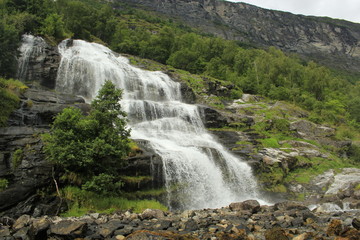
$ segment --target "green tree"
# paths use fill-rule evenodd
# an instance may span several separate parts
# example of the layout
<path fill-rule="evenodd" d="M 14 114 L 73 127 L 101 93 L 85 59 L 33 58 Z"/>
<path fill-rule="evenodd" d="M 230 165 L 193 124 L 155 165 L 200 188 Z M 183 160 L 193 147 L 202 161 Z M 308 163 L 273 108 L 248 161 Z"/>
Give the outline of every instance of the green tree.
<path fill-rule="evenodd" d="M 81 176 L 86 180 L 90 180 L 100 174 L 104 174 L 116 176 L 119 174 L 119 169 L 122 165 L 123 161 L 121 161 L 130 151 L 128 138 L 130 134 L 130 130 L 126 128 L 125 114 L 121 109 L 120 103 L 122 92 L 113 85 L 110 81 L 106 81 L 91 105 L 92 109 L 88 116 L 84 116 L 79 109 L 71 108 L 64 109 L 55 119 L 49 134 L 44 135 L 45 146 L 44 150 L 48 158 L 67 172 L 72 172 Z"/>

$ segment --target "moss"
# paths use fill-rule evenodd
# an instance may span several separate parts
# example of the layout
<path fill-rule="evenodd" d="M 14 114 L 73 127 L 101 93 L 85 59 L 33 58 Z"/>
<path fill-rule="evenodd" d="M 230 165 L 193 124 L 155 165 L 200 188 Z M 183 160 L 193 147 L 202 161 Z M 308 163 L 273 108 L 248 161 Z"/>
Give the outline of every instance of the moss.
<path fill-rule="evenodd" d="M 360 190 L 360 184 L 357 184 L 354 189 L 355 190 Z"/>
<path fill-rule="evenodd" d="M 0 179 L 0 192 L 4 191 L 8 186 L 8 180 L 6 179 Z"/>
<path fill-rule="evenodd" d="M 19 167 L 23 159 L 23 151 L 22 149 L 18 149 L 13 153 L 12 158 L 12 165 L 13 169 L 15 169 Z"/>
<path fill-rule="evenodd" d="M 278 185 L 282 184 L 285 177 L 285 173 L 284 172 L 280 166 L 279 163 L 275 163 L 275 164 L 271 166 L 269 165 L 263 165 L 261 169 L 258 172 L 258 174 L 259 182 L 263 184 L 265 188 L 266 189 L 271 191 L 276 185 Z"/>

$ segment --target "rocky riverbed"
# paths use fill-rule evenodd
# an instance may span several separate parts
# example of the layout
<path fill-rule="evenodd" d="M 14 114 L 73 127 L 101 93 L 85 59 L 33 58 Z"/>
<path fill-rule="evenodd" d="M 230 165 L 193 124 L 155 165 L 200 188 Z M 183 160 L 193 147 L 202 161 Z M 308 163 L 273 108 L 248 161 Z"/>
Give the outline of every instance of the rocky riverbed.
<path fill-rule="evenodd" d="M 256 200 L 248 200 L 243 202 L 233 203 L 226 207 L 219 209 L 189 210 L 181 212 L 164 212 L 160 210 L 148 209 L 139 214 L 130 211 L 116 213 L 108 215 L 93 213 L 77 218 L 66 218 L 45 216 L 34 218 L 27 215 L 23 215 L 17 219 L 2 217 L 0 221 L 0 239 L 12 240 L 17 239 L 27 240 L 58 239 L 126 239 L 130 240 L 151 239 L 163 240 L 168 239 L 258 239 L 275 240 L 291 239 L 295 240 L 318 239 L 356 240 L 360 238 L 360 226 L 359 211 L 339 212 L 324 212 L 318 209 L 311 210 L 300 203 L 287 201 L 270 206 L 261 206 Z"/>

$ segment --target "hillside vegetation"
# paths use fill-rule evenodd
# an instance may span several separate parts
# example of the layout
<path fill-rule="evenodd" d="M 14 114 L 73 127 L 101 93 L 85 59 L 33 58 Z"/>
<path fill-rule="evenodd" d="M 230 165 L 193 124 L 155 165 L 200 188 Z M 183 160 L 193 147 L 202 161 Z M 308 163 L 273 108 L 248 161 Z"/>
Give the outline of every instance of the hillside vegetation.
<path fill-rule="evenodd" d="M 241 43 L 199 34 L 198 32 L 172 20 L 139 10 L 129 8 L 119 2 L 111 6 L 103 1 L 89 0 L 61 0 L 57 1 L 43 0 L 28 1 L 0 0 L 1 11 L 0 38 L 1 44 L 0 71 L 2 76 L 14 76 L 17 49 L 21 35 L 27 32 L 41 35 L 55 43 L 65 38 L 70 37 L 100 42 L 109 46 L 116 52 L 126 53 L 155 60 L 162 63 L 197 74 L 208 76 L 227 81 L 234 85 L 233 98 L 239 97 L 239 91 L 266 96 L 273 99 L 289 101 L 314 112 L 317 116 L 314 120 L 320 122 L 326 121 L 336 125 L 346 122 L 356 125 L 360 120 L 360 100 L 359 95 L 360 87 L 356 80 L 348 78 L 345 74 L 336 73 L 313 62 L 305 62 L 295 56 L 289 56 L 274 48 L 266 49 L 254 49 L 242 46 Z"/>

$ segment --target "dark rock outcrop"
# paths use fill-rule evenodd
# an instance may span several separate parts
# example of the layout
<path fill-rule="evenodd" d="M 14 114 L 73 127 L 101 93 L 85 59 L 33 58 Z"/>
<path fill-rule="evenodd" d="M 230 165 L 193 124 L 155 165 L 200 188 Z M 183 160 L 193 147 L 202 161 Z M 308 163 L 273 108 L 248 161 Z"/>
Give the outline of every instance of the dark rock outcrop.
<path fill-rule="evenodd" d="M 59 205 L 58 199 L 50 197 L 41 198 L 34 195 L 39 189 L 53 185 L 52 176 L 52 170 L 53 166 L 45 157 L 42 151 L 43 145 L 41 134 L 49 131 L 49 124 L 52 123 L 54 117 L 65 108 L 71 106 L 81 108 L 85 114 L 89 109 L 89 105 L 85 104 L 82 98 L 77 97 L 65 94 L 59 94 L 49 91 L 34 89 L 28 89 L 21 97 L 20 108 L 15 111 L 10 117 L 9 122 L 10 127 L 0 128 L 0 154 L 1 158 L 0 167 L 0 177 L 9 180 L 9 187 L 0 193 L 0 211 L 7 210 L 7 214 L 14 216 L 19 216 L 23 214 L 30 214 L 34 216 L 39 216 L 43 214 L 55 214 L 60 206 Z"/>
<path fill-rule="evenodd" d="M 55 88 L 57 72 L 60 62 L 60 55 L 56 46 L 52 46 L 47 43 L 43 38 L 39 37 L 35 37 L 31 35 L 23 35 L 23 45 L 20 49 L 21 55 L 18 68 L 17 78 L 23 81 L 29 81 L 36 82 L 42 86 L 52 89 Z"/>
<path fill-rule="evenodd" d="M 227 119 L 221 114 L 216 110 L 212 108 L 204 106 L 198 106 L 200 111 L 202 114 L 202 119 L 205 127 L 208 128 L 221 128 L 227 125 L 228 123 Z"/>
<path fill-rule="evenodd" d="M 158 12 L 166 15 L 170 17 L 175 17 L 184 21 L 192 26 L 200 28 L 205 32 L 220 36 L 226 39 L 237 40 L 260 46 L 275 46 L 287 52 L 295 52 L 312 58 L 334 67 L 345 69 L 355 72 L 359 72 L 360 56 L 359 39 L 360 41 L 360 25 L 355 23 L 327 18 L 311 17 L 284 12 L 264 9 L 248 4 L 214 0 L 182 0 L 178 1 L 168 0 L 128 0 L 120 2 L 125 2 Z"/>

